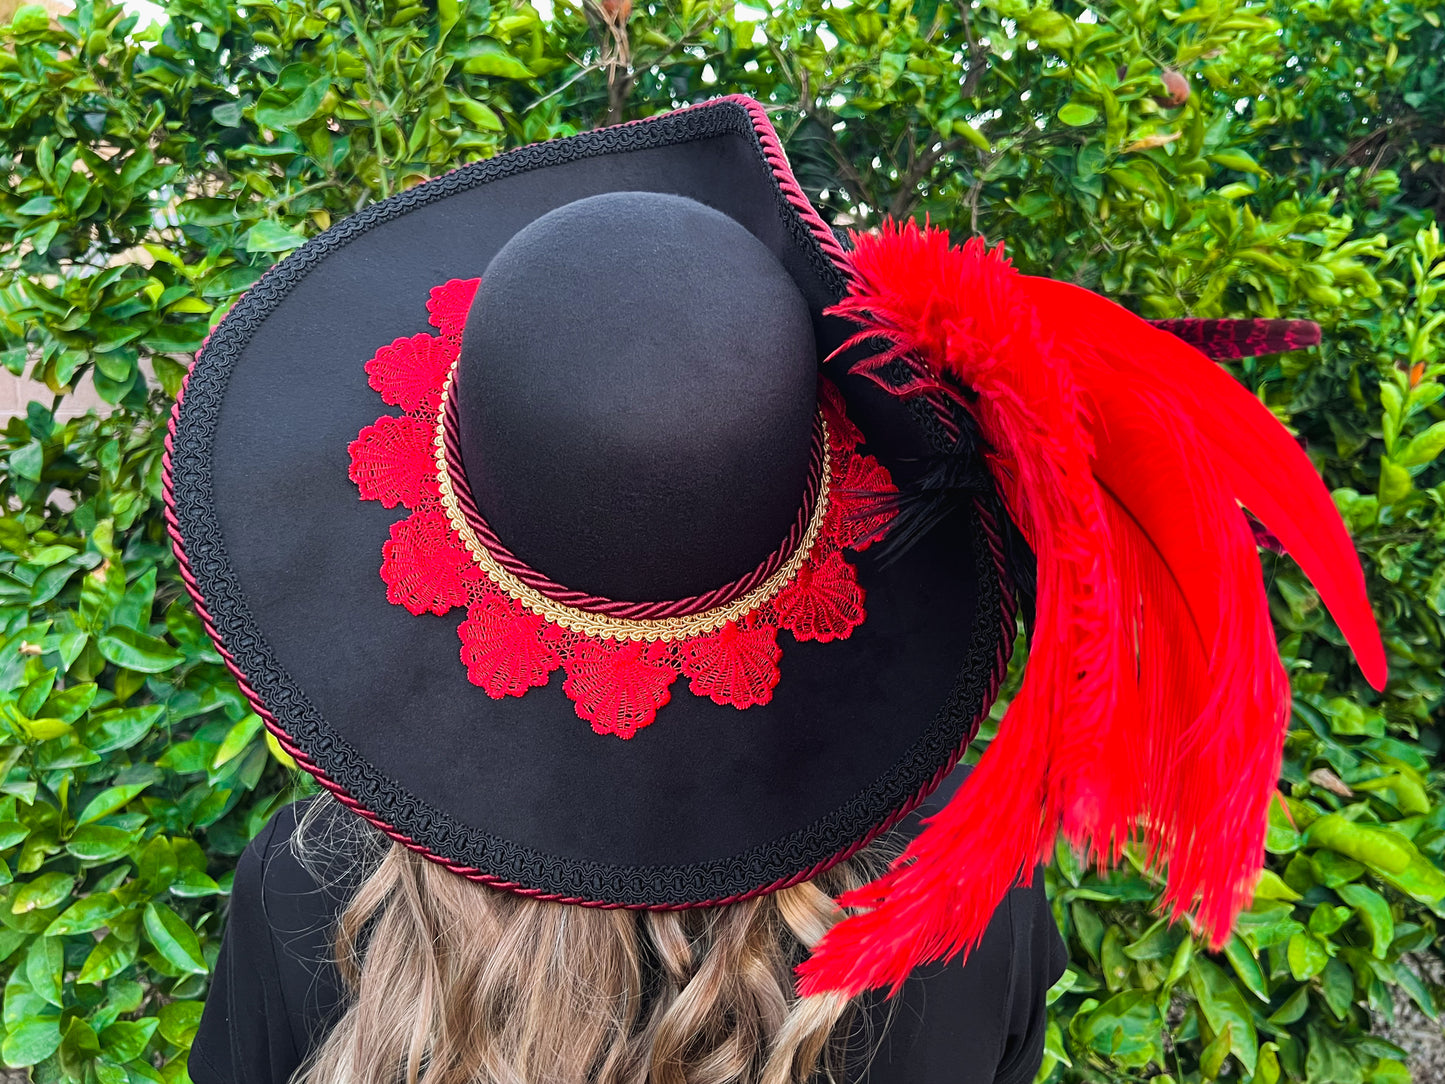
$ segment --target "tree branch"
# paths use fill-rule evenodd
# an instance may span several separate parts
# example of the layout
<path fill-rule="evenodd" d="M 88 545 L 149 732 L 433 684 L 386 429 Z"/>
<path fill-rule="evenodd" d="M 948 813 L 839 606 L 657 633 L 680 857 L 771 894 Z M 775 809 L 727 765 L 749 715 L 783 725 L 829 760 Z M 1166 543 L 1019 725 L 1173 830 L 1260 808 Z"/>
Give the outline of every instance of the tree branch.
<path fill-rule="evenodd" d="M 916 148 L 910 146 L 910 155 L 912 159 L 900 180 L 900 185 L 889 208 L 889 216 L 900 220 L 910 214 L 919 201 L 919 188 L 922 182 L 931 172 L 941 158 L 958 150 L 964 145 L 962 139 L 952 139 L 938 144 L 922 155 L 916 155 Z"/>
<path fill-rule="evenodd" d="M 608 89 L 608 124 L 616 124 L 622 122 L 624 110 L 636 80 L 636 75 L 632 68 L 631 45 L 627 30 L 627 22 L 632 10 L 632 0 L 583 0 L 583 7 L 589 26 L 599 46 L 601 66 L 606 69 Z"/>
<path fill-rule="evenodd" d="M 968 68 L 960 89 L 962 97 L 967 98 L 973 97 L 986 66 L 986 53 L 980 44 L 973 30 L 969 13 L 970 0 L 954 0 L 955 9 L 959 15 L 968 47 Z"/>

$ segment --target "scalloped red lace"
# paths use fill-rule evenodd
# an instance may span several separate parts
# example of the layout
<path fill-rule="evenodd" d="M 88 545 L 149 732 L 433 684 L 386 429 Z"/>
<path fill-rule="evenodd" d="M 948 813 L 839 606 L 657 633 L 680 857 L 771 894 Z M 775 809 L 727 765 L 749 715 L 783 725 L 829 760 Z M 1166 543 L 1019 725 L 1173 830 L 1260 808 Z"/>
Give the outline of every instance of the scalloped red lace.
<path fill-rule="evenodd" d="M 787 630 L 798 641 L 846 639 L 864 619 L 864 593 L 843 550 L 862 551 L 886 533 L 892 514 L 884 497 L 897 491 L 885 467 L 858 448 L 863 436 L 845 414 L 842 397 L 831 383 L 820 378 L 819 405 L 827 427 L 831 480 L 826 493 L 808 497 L 828 500 L 821 525 L 795 576 L 743 615 L 703 634 L 656 640 L 602 636 L 562 626 L 511 596 L 486 573 L 453 526 L 443 505 L 435 440 L 443 392 L 460 350 L 462 328 L 479 280 L 452 280 L 431 290 L 428 320 L 440 333 L 404 337 L 380 348 L 365 366 L 372 387 L 406 414 L 381 416 L 350 444 L 350 476 L 362 498 L 409 509 L 384 542 L 381 572 L 389 600 L 415 614 L 445 614 L 456 606 L 467 609 L 458 629 L 469 680 L 497 700 L 546 685 L 557 668 L 565 670 L 563 690 L 595 732 L 629 738 L 653 721 L 678 676 L 687 676 L 692 693 L 742 709 L 769 701 L 780 676 L 778 630 Z M 523 581 L 562 606 L 577 606 L 579 595 L 560 588 L 498 547 Z M 465 496 L 464 481 L 453 468 L 449 473 L 479 537 L 492 537 Z M 631 613 L 630 604 L 590 599 L 597 609 Z M 788 542 L 767 560 L 777 566 L 792 554 Z M 729 598 L 745 593 L 729 585 L 704 597 Z M 738 583 L 759 583 L 767 577 L 751 574 Z M 673 612 L 691 612 L 681 603 Z"/>

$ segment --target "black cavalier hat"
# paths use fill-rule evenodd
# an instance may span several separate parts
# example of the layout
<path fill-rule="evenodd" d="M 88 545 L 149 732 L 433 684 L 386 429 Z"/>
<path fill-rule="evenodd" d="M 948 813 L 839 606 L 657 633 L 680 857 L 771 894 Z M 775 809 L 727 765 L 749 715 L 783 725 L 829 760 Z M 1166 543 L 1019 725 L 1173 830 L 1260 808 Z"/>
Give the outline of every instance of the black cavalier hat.
<path fill-rule="evenodd" d="M 1024 282 L 997 257 L 909 228 L 843 247 L 800 191 L 760 105 L 733 98 L 504 154 L 398 194 L 328 230 L 272 269 L 219 324 L 197 359 L 173 418 L 167 485 L 173 539 L 203 619 L 266 725 L 307 771 L 387 834 L 466 877 L 544 899 L 611 907 L 678 908 L 734 901 L 802 881 L 853 852 L 912 809 L 954 765 L 997 695 L 1015 632 L 1015 595 L 1004 545 L 1005 506 L 1041 557 L 1039 636 L 1061 641 L 1053 565 L 1068 564 L 1019 432 L 1000 422 L 989 359 L 1012 365 L 1022 335 L 1046 372 L 1057 346 L 1037 314 L 1052 305 L 1089 328 L 1071 301 L 1016 300 L 994 324 L 948 307 L 989 306 Z M 937 900 L 959 923 L 876 909 L 866 945 L 824 978 L 850 988 L 896 978 L 897 969 L 970 942 L 998 898 L 1062 827 L 1083 840 L 1110 816 L 1149 813 L 1148 797 L 1087 794 L 1076 769 L 1045 770 L 1033 752 L 999 811 L 1037 822 L 1032 836 L 979 859 L 991 870 L 971 903 L 960 835 L 919 866 L 954 886 Z M 1363 593 L 1334 550 L 1323 554 L 1359 638 Z M 1097 403 L 1034 433 L 1045 456 Z M 1135 320 L 1150 349 L 1198 352 Z M 987 340 L 985 364 L 968 369 L 956 347 Z M 999 484 L 977 466 L 976 429 Z M 1114 577 L 1113 629 L 1127 625 Z M 851 903 L 883 905 L 890 887 Z"/>

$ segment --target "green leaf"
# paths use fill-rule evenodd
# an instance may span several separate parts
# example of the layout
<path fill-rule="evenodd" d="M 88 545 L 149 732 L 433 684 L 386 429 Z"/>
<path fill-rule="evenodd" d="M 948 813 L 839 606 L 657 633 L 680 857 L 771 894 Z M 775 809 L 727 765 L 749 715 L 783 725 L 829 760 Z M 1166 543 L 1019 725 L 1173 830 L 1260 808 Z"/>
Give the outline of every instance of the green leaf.
<path fill-rule="evenodd" d="M 1161 1031 L 1161 1024 L 1152 994 L 1141 990 L 1128 990 L 1111 997 L 1087 1015 L 1080 1030 L 1080 1037 L 1096 1051 L 1126 1065 L 1144 1065 L 1161 1053 L 1158 1042 Z"/>
<path fill-rule="evenodd" d="M 1287 960 L 1291 973 L 1296 980 L 1303 981 L 1313 977 L 1323 970 L 1329 959 L 1326 949 L 1317 937 L 1307 932 L 1302 932 L 1291 937 L 1287 946 Z"/>
<path fill-rule="evenodd" d="M 1445 900 L 1445 874 L 1415 848 L 1409 839 L 1388 828 L 1358 824 L 1338 813 L 1330 813 L 1314 822 L 1306 832 L 1307 843 L 1328 847 L 1364 864 L 1383 880 L 1421 902 L 1434 906 Z"/>
<path fill-rule="evenodd" d="M 50 1056 L 60 1046 L 61 1036 L 58 1017 L 31 1017 L 22 1021 L 15 1027 L 7 1029 L 3 1043 L 0 1047 L 0 1056 L 8 1067 L 19 1068 L 34 1065 Z"/>
<path fill-rule="evenodd" d="M 1415 1078 L 1405 1064 L 1395 1059 L 1386 1058 L 1380 1060 L 1367 1076 L 1367 1084 L 1424 1084 Z"/>
<path fill-rule="evenodd" d="M 1230 1036 L 1230 1050 L 1249 1074 L 1254 1072 L 1258 1053 L 1258 1043 L 1253 1014 L 1236 985 L 1215 965 L 1205 959 L 1196 959 L 1190 978 L 1192 991 L 1211 1030 L 1217 1035 L 1228 1029 Z"/>
<path fill-rule="evenodd" d="M 1164 919 L 1160 919 L 1150 926 L 1148 930 L 1132 943 L 1124 948 L 1124 954 L 1131 960 L 1151 960 L 1171 956 L 1177 946 L 1178 933 Z"/>
<path fill-rule="evenodd" d="M 961 120 L 955 120 L 951 127 L 952 134 L 961 137 L 976 148 L 986 154 L 992 153 L 992 145 L 982 131 L 965 121 Z"/>
<path fill-rule="evenodd" d="M 6 1029 L 14 1028 L 26 1017 L 49 1014 L 48 1003 L 31 988 L 25 973 L 24 960 L 21 959 L 18 966 L 13 967 L 4 987 L 3 1021 Z"/>
<path fill-rule="evenodd" d="M 1260 964 L 1239 935 L 1235 933 L 1225 947 L 1225 955 L 1241 981 L 1249 991 L 1263 1002 L 1268 1003 L 1270 999 L 1268 987 Z"/>
<path fill-rule="evenodd" d="M 50 718 L 29 719 L 24 717 L 14 719 L 17 727 L 23 735 L 33 741 L 47 741 L 68 734 L 72 728 L 60 719 Z"/>
<path fill-rule="evenodd" d="M 25 974 L 32 990 L 50 1004 L 58 1008 L 63 1006 L 63 976 L 64 958 L 63 945 L 57 937 L 42 936 L 33 942 L 25 957 Z"/>
<path fill-rule="evenodd" d="M 1275 1043 L 1269 1042 L 1261 1045 L 1256 1070 L 1249 1084 L 1278 1084 L 1282 1076 L 1282 1072 L 1278 1057 L 1278 1047 Z"/>
<path fill-rule="evenodd" d="M 66 723 L 74 723 L 86 712 L 96 697 L 98 686 L 93 682 L 86 682 L 52 694 L 40 709 L 41 715 L 57 718 Z"/>
<path fill-rule="evenodd" d="M 116 932 L 111 932 L 90 951 L 76 979 L 77 984 L 98 983 L 112 977 L 134 962 L 137 956 L 138 946 L 136 941 L 122 938 Z"/>
<path fill-rule="evenodd" d="M 200 1021 L 203 1007 L 201 1003 L 196 1001 L 173 1001 L 161 1007 L 158 1013 L 159 1029 L 163 1037 L 175 1045 L 184 1048 L 189 1047 Z"/>
<path fill-rule="evenodd" d="M 170 669 L 185 659 L 183 654 L 160 639 L 123 627 L 115 627 L 102 634 L 98 640 L 98 647 L 103 657 L 118 666 L 143 673 L 159 673 Z"/>
<path fill-rule="evenodd" d="M 1164 982 L 1166 988 L 1172 987 L 1187 974 L 1193 959 L 1193 940 L 1186 936 L 1176 949 Z"/>
<path fill-rule="evenodd" d="M 165 959 L 180 970 L 198 974 L 206 974 L 209 970 L 201 953 L 199 942 L 194 932 L 172 909 L 158 901 L 150 901 L 144 910 L 144 927 L 151 942 Z"/>
<path fill-rule="evenodd" d="M 171 894 L 178 897 L 193 898 L 217 894 L 220 890 L 219 884 L 207 874 L 193 868 L 182 868 L 169 887 Z"/>
<path fill-rule="evenodd" d="M 219 768 L 246 750 L 263 727 L 263 723 L 259 716 L 252 712 L 246 715 L 231 727 L 215 754 L 211 764 L 211 768 Z"/>
<path fill-rule="evenodd" d="M 151 1018 L 135 1021 L 118 1021 L 102 1029 L 99 1036 L 102 1054 L 114 1062 L 126 1062 L 140 1057 L 159 1024 L 158 1019 Z"/>
<path fill-rule="evenodd" d="M 48 697 L 53 687 L 57 671 L 52 667 L 29 683 L 19 697 L 17 707 L 22 715 L 31 716 L 38 714 L 42 705 Z"/>
<path fill-rule="evenodd" d="M 1300 895 L 1283 882 L 1281 878 L 1271 870 L 1265 869 L 1261 873 L 1255 889 L 1255 899 L 1261 899 L 1291 901 L 1301 899 Z"/>
<path fill-rule="evenodd" d="M 51 16 L 49 11 L 43 5 L 33 4 L 25 4 L 16 8 L 12 17 L 10 27 L 12 33 L 17 37 L 25 33 L 48 30 Z"/>
<path fill-rule="evenodd" d="M 1337 888 L 1337 892 L 1344 901 L 1355 909 L 1363 928 L 1370 934 L 1372 943 L 1371 953 L 1378 959 L 1385 959 L 1390 945 L 1394 938 L 1394 920 L 1389 905 L 1379 893 L 1363 885 L 1349 884 Z"/>
<path fill-rule="evenodd" d="M 1241 149 L 1207 155 L 1207 160 L 1224 168 L 1237 171 L 1267 176 L 1266 171 L 1262 169 L 1251 155 Z"/>
<path fill-rule="evenodd" d="M 153 566 L 137 577 L 126 590 L 123 599 L 112 611 L 110 619 L 112 625 L 136 629 L 148 627 L 151 619 L 151 611 L 155 592 L 157 571 Z"/>
<path fill-rule="evenodd" d="M 1337 958 L 1329 961 L 1322 974 L 1321 990 L 1327 1005 L 1337 1018 L 1342 1021 L 1346 1020 L 1354 995 L 1354 976 L 1349 967 Z"/>
<path fill-rule="evenodd" d="M 117 709 L 92 713 L 89 720 L 90 733 L 88 744 L 93 751 L 103 753 L 130 747 L 144 738 L 166 713 L 163 705 L 147 705 L 140 707 Z"/>
<path fill-rule="evenodd" d="M 158 835 L 147 843 L 136 864 L 139 879 L 149 893 L 153 895 L 160 894 L 169 888 L 178 871 L 178 865 L 172 846 L 166 837 Z"/>
<path fill-rule="evenodd" d="M 1312 912 L 1308 924 L 1308 929 L 1323 939 L 1327 938 L 1341 927 L 1349 918 L 1351 914 L 1349 908 L 1322 903 L 1316 906 Z"/>
<path fill-rule="evenodd" d="M 1227 1024 L 1224 1030 L 1216 1035 L 1205 1047 L 1201 1053 L 1199 1062 L 1201 1078 L 1207 1081 L 1214 1080 L 1219 1077 L 1225 1059 L 1230 1052 L 1233 1024 Z"/>
<path fill-rule="evenodd" d="M 239 127 L 244 123 L 243 104 L 238 101 L 230 101 L 216 106 L 212 111 L 212 118 L 216 123 L 225 127 Z"/>
<path fill-rule="evenodd" d="M 1056 1020 L 1051 1019 L 1046 1030 L 1045 1047 L 1046 1062 L 1050 1057 L 1056 1062 L 1069 1066 L 1073 1064 L 1066 1049 L 1061 1028 Z"/>
<path fill-rule="evenodd" d="M 97 794 L 84 808 L 77 820 L 78 825 L 84 825 L 121 809 L 147 787 L 150 783 L 138 783 L 110 787 Z"/>
<path fill-rule="evenodd" d="M 460 0 L 438 0 L 437 8 L 439 19 L 439 38 L 444 38 L 461 17 L 461 5 Z"/>
<path fill-rule="evenodd" d="M 1072 988 L 1078 980 L 1078 974 L 1071 969 L 1066 968 L 1065 970 L 1050 988 L 1046 995 L 1046 1004 L 1051 1005 Z"/>
<path fill-rule="evenodd" d="M 19 477 L 37 482 L 42 478 L 44 457 L 42 444 L 38 441 L 31 442 L 12 452 L 9 457 L 9 469 Z"/>
<path fill-rule="evenodd" d="M 1308 1040 L 1307 1044 L 1306 1073 L 1309 1081 L 1321 1084 L 1362 1084 L 1363 1076 L 1359 1063 L 1350 1050 L 1335 1040 L 1323 1029 L 1311 1024 L 1307 1029 Z"/>
<path fill-rule="evenodd" d="M 1384 873 L 1402 873 L 1410 865 L 1411 851 L 1408 842 L 1388 831 L 1358 824 L 1337 813 L 1331 813 L 1317 819 L 1306 831 L 1306 843 L 1326 847 L 1361 862 L 1371 869 Z"/>
<path fill-rule="evenodd" d="M 500 132 L 504 128 L 502 120 L 495 110 L 486 104 L 469 99 L 461 99 L 455 103 L 457 110 L 462 113 L 469 123 L 479 130 L 484 131 Z"/>
<path fill-rule="evenodd" d="M 276 106 L 258 106 L 255 112 L 257 122 L 267 127 L 285 130 L 292 128 L 312 118 L 316 113 L 332 82 L 331 75 L 323 75 L 303 88 L 295 98 L 285 104 Z"/>
<path fill-rule="evenodd" d="M 1097 108 L 1091 105 L 1077 102 L 1070 102 L 1060 109 L 1058 117 L 1061 122 L 1072 127 L 1081 127 L 1095 122 L 1099 114 Z"/>
<path fill-rule="evenodd" d="M 85 897 L 72 904 L 45 929 L 45 936 L 55 936 L 89 932 L 104 926 L 125 909 L 112 893 L 100 892 Z"/>
<path fill-rule="evenodd" d="M 1406 469 L 1391 459 L 1381 459 L 1380 464 L 1379 499 L 1384 506 L 1400 502 L 1413 491 L 1413 481 Z"/>
<path fill-rule="evenodd" d="M 239 265 L 224 268 L 206 278 L 200 294 L 205 298 L 225 300 L 238 296 L 258 280 L 265 268 L 246 265 Z"/>
<path fill-rule="evenodd" d="M 1398 984 L 1410 997 L 1424 1014 L 1433 1020 L 1439 1018 L 1432 994 L 1419 977 L 1404 961 L 1396 961 L 1392 968 Z"/>
<path fill-rule="evenodd" d="M 1310 988 L 1308 984 L 1299 986 L 1279 1009 L 1269 1016 L 1269 1021 L 1280 1026 L 1286 1026 L 1294 1023 L 1301 1019 L 1308 1008 Z"/>
<path fill-rule="evenodd" d="M 305 238 L 293 231 L 272 220 L 264 220 L 257 223 L 246 233 L 245 246 L 247 252 L 286 252 L 305 244 Z"/>
<path fill-rule="evenodd" d="M 274 759 L 289 771 L 299 771 L 297 761 L 282 748 L 273 733 L 267 730 L 264 739 L 268 750 Z"/>
<path fill-rule="evenodd" d="M 36 910 L 52 907 L 66 899 L 70 894 L 75 882 L 73 877 L 68 874 L 57 872 L 48 872 L 21 886 L 12 897 L 10 910 L 16 915 Z"/>
<path fill-rule="evenodd" d="M 23 841 L 28 835 L 30 830 L 28 826 L 21 822 L 15 821 L 0 821 L 0 850 L 7 849 Z"/>
<path fill-rule="evenodd" d="M 83 861 L 103 861 L 113 859 L 127 852 L 138 838 L 138 833 L 111 826 L 88 824 L 76 829 L 66 844 L 66 850 Z"/>
<path fill-rule="evenodd" d="M 521 60 L 493 46 L 478 54 L 468 57 L 463 63 L 463 70 L 470 75 L 484 75 L 516 80 L 532 79 L 535 75 Z"/>
<path fill-rule="evenodd" d="M 1337 888 L 1355 880 L 1366 871 L 1363 864 L 1330 851 L 1320 850 L 1311 855 L 1311 862 L 1317 882 L 1329 888 Z"/>
<path fill-rule="evenodd" d="M 1115 926 L 1110 926 L 1106 931 L 1100 950 L 1100 961 L 1105 981 L 1111 991 L 1117 991 L 1129 984 L 1132 970 L 1129 959 L 1125 954 L 1120 943 L 1120 930 Z"/>
<path fill-rule="evenodd" d="M 1422 466 L 1434 462 L 1445 449 L 1445 421 L 1435 423 L 1422 433 L 1412 439 L 1407 446 L 1393 457 L 1401 466 L 1408 469 Z"/>
<path fill-rule="evenodd" d="M 78 1017 L 73 1017 L 65 1028 L 61 1045 L 62 1059 L 73 1063 L 91 1061 L 100 1054 L 101 1049 L 99 1039 L 95 1031 L 87 1021 Z"/>
<path fill-rule="evenodd" d="M 1396 874 L 1381 874 L 1384 880 L 1421 903 L 1436 907 L 1445 902 L 1445 874 L 1426 856 L 1414 852 L 1406 869 Z"/>

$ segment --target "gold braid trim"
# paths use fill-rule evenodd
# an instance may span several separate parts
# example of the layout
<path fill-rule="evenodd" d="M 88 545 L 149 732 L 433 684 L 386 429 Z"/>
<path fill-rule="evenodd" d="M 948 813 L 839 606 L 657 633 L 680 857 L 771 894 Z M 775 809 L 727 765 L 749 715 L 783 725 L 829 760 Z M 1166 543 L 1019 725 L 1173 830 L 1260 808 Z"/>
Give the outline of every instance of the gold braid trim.
<path fill-rule="evenodd" d="M 778 595 L 793 580 L 817 542 L 827 511 L 832 473 L 832 454 L 829 448 L 826 420 L 821 418 L 824 458 L 818 494 L 807 528 L 794 553 L 763 584 L 725 605 L 676 618 L 622 619 L 558 603 L 524 583 L 499 564 L 474 533 L 459 504 L 446 465 L 444 423 L 456 369 L 454 361 L 443 388 L 434 439 L 435 456 L 441 503 L 451 524 L 482 571 L 508 597 L 555 624 L 586 636 L 611 640 L 674 641 L 709 633 L 755 610 Z"/>

